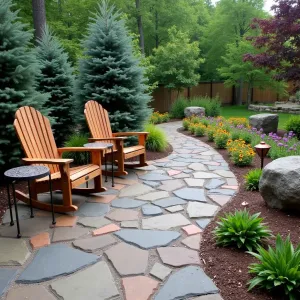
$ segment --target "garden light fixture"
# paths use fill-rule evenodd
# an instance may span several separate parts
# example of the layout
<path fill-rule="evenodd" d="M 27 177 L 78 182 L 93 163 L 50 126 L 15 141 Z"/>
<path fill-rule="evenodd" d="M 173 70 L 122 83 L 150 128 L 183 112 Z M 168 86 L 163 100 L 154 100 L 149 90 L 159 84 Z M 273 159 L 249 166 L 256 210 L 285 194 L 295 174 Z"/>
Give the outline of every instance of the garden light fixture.
<path fill-rule="evenodd" d="M 254 147 L 258 155 L 260 156 L 261 160 L 261 169 L 263 169 L 263 165 L 264 159 L 267 154 L 269 151 L 271 147 L 271 146 L 267 144 L 263 141 L 261 141 L 260 144 L 259 144 L 255 146 Z"/>

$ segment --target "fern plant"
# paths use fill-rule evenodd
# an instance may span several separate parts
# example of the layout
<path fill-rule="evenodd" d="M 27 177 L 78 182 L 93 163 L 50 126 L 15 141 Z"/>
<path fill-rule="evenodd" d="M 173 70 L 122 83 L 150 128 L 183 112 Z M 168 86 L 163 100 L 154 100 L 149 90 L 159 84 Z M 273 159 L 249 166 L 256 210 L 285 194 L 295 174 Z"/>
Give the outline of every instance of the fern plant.
<path fill-rule="evenodd" d="M 253 191 L 255 191 L 259 189 L 259 181 L 262 174 L 262 170 L 260 169 L 252 169 L 254 170 L 250 170 L 245 176 L 245 184 L 246 190 Z"/>
<path fill-rule="evenodd" d="M 249 266 L 249 273 L 257 275 L 249 281 L 249 291 L 255 287 L 260 287 L 269 290 L 281 290 L 292 300 L 300 299 L 300 243 L 295 250 L 289 236 L 284 242 L 280 235 L 277 235 L 275 248 L 269 247 L 266 251 L 262 246 L 257 248 L 258 253 L 248 252 L 260 261 L 259 263 L 254 263 Z"/>
<path fill-rule="evenodd" d="M 215 237 L 216 237 L 217 245 L 224 246 L 235 246 L 239 248 L 247 249 L 249 251 L 256 249 L 263 240 L 271 236 L 271 231 L 262 223 L 263 219 L 259 217 L 260 213 L 250 215 L 246 209 L 242 211 L 235 211 L 235 213 L 230 213 L 221 218 L 219 222 L 217 222 L 218 225 L 214 231 Z"/>

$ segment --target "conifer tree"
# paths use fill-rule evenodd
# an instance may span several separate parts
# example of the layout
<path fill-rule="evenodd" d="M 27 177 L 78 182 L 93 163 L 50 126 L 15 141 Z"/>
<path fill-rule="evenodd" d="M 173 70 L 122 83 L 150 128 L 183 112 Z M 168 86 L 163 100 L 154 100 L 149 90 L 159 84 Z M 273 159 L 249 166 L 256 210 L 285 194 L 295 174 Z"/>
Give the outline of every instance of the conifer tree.
<path fill-rule="evenodd" d="M 116 12 L 114 6 L 109 6 L 108 2 L 105 0 L 99 6 L 98 11 L 89 26 L 87 35 L 84 43 L 85 51 L 85 57 L 80 61 L 79 74 L 76 90 L 76 96 L 78 107 L 78 115 L 82 117 L 85 102 L 92 99 L 100 103 L 104 108 L 108 110 L 113 131 L 133 131 L 142 129 L 143 123 L 148 118 L 151 111 L 148 107 L 148 103 L 150 98 L 146 91 L 147 87 L 144 78 L 144 70 L 139 64 L 139 60 L 134 56 L 133 51 L 132 40 L 128 33 L 123 20 L 121 20 L 118 12 Z"/>
<path fill-rule="evenodd" d="M 0 96 L 0 114 L 1 118 L 0 127 L 0 167 L 1 171 L 9 166 L 18 164 L 20 161 L 21 149 L 13 127 L 14 116 L 16 111 L 19 107 L 27 105 L 32 106 L 46 114 L 47 110 L 43 110 L 43 106 L 48 96 L 40 94 L 36 90 L 36 77 L 39 73 L 39 68 L 34 52 L 29 48 L 32 34 L 24 29 L 25 25 L 19 22 L 18 12 L 12 12 L 13 5 L 11 0 L 0 0 Z"/>
<path fill-rule="evenodd" d="M 71 131 L 73 123 L 73 105 L 71 100 L 74 83 L 73 69 L 68 61 L 68 56 L 58 41 L 46 25 L 43 31 L 42 39 L 38 41 L 37 56 L 41 69 L 41 73 L 38 77 L 38 90 L 42 92 L 49 93 L 50 97 L 45 104 L 45 106 L 51 109 L 50 115 L 56 119 L 56 123 L 52 126 L 57 144 L 61 146 Z"/>

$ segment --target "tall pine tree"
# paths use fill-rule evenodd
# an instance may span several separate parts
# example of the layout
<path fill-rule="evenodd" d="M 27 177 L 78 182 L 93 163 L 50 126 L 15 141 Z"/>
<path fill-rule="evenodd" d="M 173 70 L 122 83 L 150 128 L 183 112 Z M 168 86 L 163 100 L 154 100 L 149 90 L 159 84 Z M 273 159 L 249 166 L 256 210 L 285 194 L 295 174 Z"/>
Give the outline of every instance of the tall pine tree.
<path fill-rule="evenodd" d="M 139 65 L 139 61 L 133 54 L 132 40 L 128 33 L 123 20 L 121 20 L 118 12 L 105 0 L 99 5 L 99 9 L 89 26 L 87 35 L 84 43 L 85 51 L 85 56 L 80 62 L 80 72 L 77 84 L 76 93 L 78 108 L 78 115 L 82 117 L 85 102 L 92 99 L 100 103 L 104 108 L 108 110 L 113 131 L 132 131 L 141 130 L 144 122 L 148 118 L 151 111 L 148 107 L 150 97 L 146 92 L 147 87 L 144 78 L 144 69 Z"/>
<path fill-rule="evenodd" d="M 43 106 L 48 96 L 40 94 L 36 90 L 36 77 L 39 73 L 39 67 L 35 55 L 30 47 L 30 41 L 32 38 L 32 33 L 26 31 L 23 24 L 19 22 L 18 13 L 12 11 L 12 0 L 0 0 L 0 80 L 0 167 L 1 171 L 9 166 L 18 164 L 21 153 L 21 149 L 13 127 L 14 115 L 16 111 L 19 107 L 27 105 L 32 106 L 46 114 L 48 111 L 42 110 Z"/>
<path fill-rule="evenodd" d="M 43 31 L 42 39 L 38 41 L 37 56 L 41 69 L 41 73 L 38 77 L 38 90 L 42 92 L 49 93 L 51 96 L 45 104 L 45 106 L 51 109 L 50 115 L 56 119 L 56 123 L 52 126 L 57 144 L 62 145 L 66 138 L 71 133 L 73 122 L 73 109 L 74 109 L 71 98 L 74 86 L 74 81 L 73 70 L 68 60 L 68 56 L 64 51 L 59 42 L 53 35 L 47 26 Z"/>

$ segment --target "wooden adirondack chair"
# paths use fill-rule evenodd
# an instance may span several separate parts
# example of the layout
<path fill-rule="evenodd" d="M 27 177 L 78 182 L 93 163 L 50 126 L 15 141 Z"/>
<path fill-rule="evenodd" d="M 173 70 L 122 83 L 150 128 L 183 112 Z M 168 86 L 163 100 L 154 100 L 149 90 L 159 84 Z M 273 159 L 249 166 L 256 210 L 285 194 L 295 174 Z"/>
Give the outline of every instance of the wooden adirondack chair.
<path fill-rule="evenodd" d="M 88 140 L 92 142 L 98 141 L 109 142 L 114 144 L 114 158 L 117 162 L 118 170 L 114 172 L 116 176 L 126 175 L 129 173 L 125 171 L 125 166 L 128 168 L 147 166 L 146 159 L 145 143 L 147 138 L 148 132 L 128 132 L 112 133 L 110 122 L 107 111 L 96 101 L 90 100 L 85 104 L 85 108 L 84 112 L 88 125 L 92 137 Z M 124 139 L 129 136 L 138 136 L 139 144 L 140 145 L 128 147 L 124 147 Z M 124 161 L 129 158 L 135 157 L 139 155 L 139 163 L 135 164 L 125 164 Z M 111 158 L 111 153 L 104 154 L 107 155 L 110 160 Z"/>
<path fill-rule="evenodd" d="M 18 109 L 15 115 L 14 126 L 26 156 L 22 161 L 26 164 L 33 164 L 44 165 L 50 168 L 53 190 L 61 190 L 63 195 L 63 201 L 62 205 L 54 205 L 55 212 L 64 212 L 75 211 L 79 208 L 72 204 L 72 191 L 80 193 L 95 193 L 107 190 L 102 185 L 101 158 L 103 155 L 102 150 L 96 149 L 92 149 L 81 147 L 61 148 L 57 148 L 51 128 L 49 120 L 38 111 L 31 107 L 26 106 Z M 39 193 L 44 193 L 49 191 L 49 177 L 36 180 L 31 183 L 30 187 L 32 199 L 32 205 L 37 208 L 51 211 L 51 205 L 47 203 L 39 201 L 37 197 Z M 90 151 L 92 163 L 85 165 L 71 168 L 70 163 L 74 160 L 70 159 L 62 159 L 62 152 L 79 152 Z M 16 197 L 24 202 L 29 204 L 29 197 L 20 191 L 16 191 Z M 94 178 L 94 188 L 75 188 L 88 181 Z"/>

